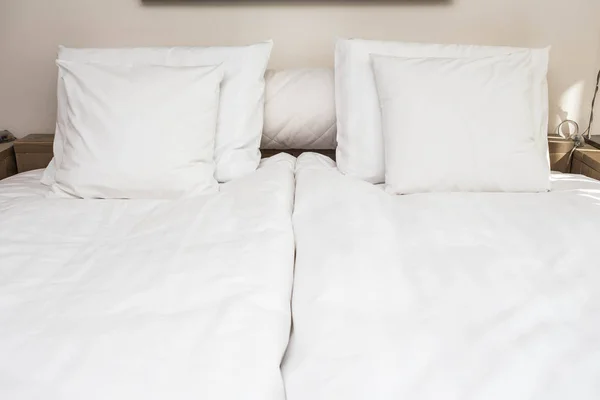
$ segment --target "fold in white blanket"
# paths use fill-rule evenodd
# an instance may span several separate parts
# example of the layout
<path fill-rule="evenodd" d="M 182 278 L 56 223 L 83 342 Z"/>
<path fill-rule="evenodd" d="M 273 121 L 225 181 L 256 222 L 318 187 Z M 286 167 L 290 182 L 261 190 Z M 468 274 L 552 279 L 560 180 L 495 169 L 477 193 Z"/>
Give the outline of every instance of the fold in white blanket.
<path fill-rule="evenodd" d="M 297 161 L 294 225 L 297 248 L 293 302 L 294 328 L 283 368 L 287 400 L 356 399 L 467 400 L 600 399 L 600 257 L 596 243 L 600 240 L 600 182 L 573 175 L 553 175 L 551 193 L 529 194 L 491 193 L 443 193 L 390 196 L 381 187 L 340 175 L 332 162 L 314 154 L 304 154 Z"/>
<path fill-rule="evenodd" d="M 223 185 L 219 194 L 178 201 L 44 199 L 47 189 L 39 184 L 40 171 L 16 176 L 0 185 L 0 399 L 120 400 L 149 399 L 284 400 L 284 390 L 279 367 L 289 338 L 294 246 L 291 218 L 294 188 L 294 157 L 281 155 L 265 161 L 255 173 Z"/>

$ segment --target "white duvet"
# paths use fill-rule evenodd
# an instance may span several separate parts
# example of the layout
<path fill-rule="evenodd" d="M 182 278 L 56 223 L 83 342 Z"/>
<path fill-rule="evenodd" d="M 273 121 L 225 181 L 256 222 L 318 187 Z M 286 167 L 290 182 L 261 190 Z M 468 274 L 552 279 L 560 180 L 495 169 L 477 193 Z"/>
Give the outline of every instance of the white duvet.
<path fill-rule="evenodd" d="M 476 193 L 425 194 L 402 196 L 387 195 L 382 188 L 341 175 L 329 160 L 314 154 L 304 154 L 297 161 L 294 225 L 297 247 L 293 301 L 294 329 L 283 367 L 288 400 L 352 399 L 437 400 L 554 400 L 600 400 L 600 183 L 575 175 L 554 175 L 551 193 L 536 194 Z"/>
<path fill-rule="evenodd" d="M 284 389 L 279 368 L 289 337 L 294 247 L 291 217 L 294 190 L 293 157 L 282 155 L 264 161 L 257 172 L 221 186 L 220 194 L 179 201 L 76 200 L 44 199 L 47 188 L 39 184 L 40 171 L 21 175 L 0 183 L 0 399 L 120 400 L 155 399 L 229 399 L 284 400 Z"/>

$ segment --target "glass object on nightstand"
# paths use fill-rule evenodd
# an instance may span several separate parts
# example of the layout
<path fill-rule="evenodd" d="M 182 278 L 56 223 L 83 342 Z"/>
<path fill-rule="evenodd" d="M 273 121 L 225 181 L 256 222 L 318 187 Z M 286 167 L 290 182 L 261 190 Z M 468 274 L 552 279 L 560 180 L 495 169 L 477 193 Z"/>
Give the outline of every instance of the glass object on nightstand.
<path fill-rule="evenodd" d="M 5 130 L 1 131 L 0 132 L 0 143 L 6 143 L 11 142 L 15 140 L 15 138 L 9 131 Z"/>

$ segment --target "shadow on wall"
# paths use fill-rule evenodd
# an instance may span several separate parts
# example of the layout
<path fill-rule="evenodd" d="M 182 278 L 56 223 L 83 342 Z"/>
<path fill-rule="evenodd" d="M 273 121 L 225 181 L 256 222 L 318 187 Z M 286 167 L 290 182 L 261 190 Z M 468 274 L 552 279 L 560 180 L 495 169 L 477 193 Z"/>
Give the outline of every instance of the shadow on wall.
<path fill-rule="evenodd" d="M 550 133 L 562 133 L 558 131 L 558 125 L 565 120 L 577 121 L 579 129 L 578 133 L 583 134 L 589 127 L 592 97 L 595 84 L 592 84 L 592 76 L 581 70 L 581 79 L 573 81 L 570 85 L 567 81 L 560 85 L 554 85 L 553 89 L 556 93 L 560 93 L 559 100 L 554 102 L 549 109 L 549 124 L 548 129 Z M 563 133 L 568 135 L 576 133 L 572 125 L 568 125 L 561 129 Z"/>

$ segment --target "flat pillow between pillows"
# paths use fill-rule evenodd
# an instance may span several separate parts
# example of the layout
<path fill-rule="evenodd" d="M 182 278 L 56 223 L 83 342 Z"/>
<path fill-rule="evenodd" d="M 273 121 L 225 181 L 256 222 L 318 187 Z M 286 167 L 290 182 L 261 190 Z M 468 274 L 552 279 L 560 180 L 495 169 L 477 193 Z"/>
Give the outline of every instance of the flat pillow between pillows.
<path fill-rule="evenodd" d="M 218 188 L 214 175 L 214 142 L 216 131 L 220 86 L 223 76 L 222 67 L 111 66 L 63 61 L 57 61 L 64 84 L 67 104 L 64 137 L 64 153 L 56 170 L 56 180 L 52 187 L 53 194 L 74 196 L 82 198 L 124 198 L 165 199 L 215 192 Z"/>
<path fill-rule="evenodd" d="M 396 194 L 457 191 L 530 192 L 548 191 L 550 186 L 550 172 L 547 159 L 539 153 L 536 143 L 536 113 L 532 105 L 536 89 L 532 82 L 533 67 L 531 52 L 520 52 L 508 55 L 475 59 L 439 58 L 407 58 L 372 55 L 373 67 L 380 105 L 385 154 L 385 182 L 387 191 Z"/>

